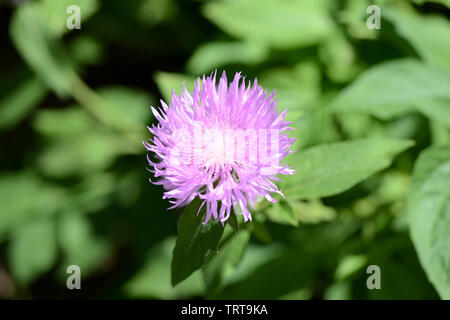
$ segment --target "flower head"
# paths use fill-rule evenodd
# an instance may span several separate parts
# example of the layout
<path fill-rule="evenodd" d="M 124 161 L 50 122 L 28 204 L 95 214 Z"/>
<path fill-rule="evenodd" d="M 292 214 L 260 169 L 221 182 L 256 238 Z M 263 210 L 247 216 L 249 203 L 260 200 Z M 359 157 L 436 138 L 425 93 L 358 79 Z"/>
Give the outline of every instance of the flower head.
<path fill-rule="evenodd" d="M 198 78 L 192 94 L 183 86 L 182 92 L 177 95 L 172 89 L 172 100 L 169 106 L 161 100 L 162 108 L 152 108 L 153 113 L 159 123 L 148 129 L 154 135 L 150 142 L 144 142 L 146 149 L 154 153 L 158 161 L 153 161 L 147 156 L 151 171 L 158 180 L 152 182 L 163 186 L 165 190 L 163 198 L 168 198 L 173 208 L 186 205 L 196 197 L 201 198 L 206 206 L 206 216 L 204 224 L 212 218 L 223 223 L 230 217 L 232 206 L 235 213 L 243 215 L 245 221 L 251 219 L 248 203 L 253 207 L 257 197 L 264 197 L 268 200 L 274 202 L 272 193 L 283 194 L 273 182 L 278 180 L 277 174 L 295 174 L 294 170 L 280 162 L 290 152 L 290 148 L 295 139 L 287 136 L 289 122 L 284 120 L 287 111 L 280 112 L 276 105 L 275 92 L 268 94 L 255 80 L 252 87 L 250 81 L 247 86 L 240 73 L 236 73 L 233 81 L 228 85 L 225 71 L 216 86 L 216 73 L 208 77 Z"/>

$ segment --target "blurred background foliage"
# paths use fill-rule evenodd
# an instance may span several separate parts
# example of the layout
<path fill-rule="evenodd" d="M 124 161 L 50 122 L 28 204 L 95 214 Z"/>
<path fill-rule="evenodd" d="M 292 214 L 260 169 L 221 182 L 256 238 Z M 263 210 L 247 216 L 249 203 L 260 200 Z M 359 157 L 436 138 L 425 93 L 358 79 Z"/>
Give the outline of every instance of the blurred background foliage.
<path fill-rule="evenodd" d="M 0 298 L 123 298 L 336 299 L 435 299 L 450 296 L 450 220 L 449 187 L 450 101 L 450 3 L 446 0 L 383 1 L 349 0 L 227 0 L 205 1 L 164 0 L 42 0 L 38 1 L 2 0 L 0 4 L 0 165 Z M 161 199 L 162 189 L 149 183 L 143 141 L 150 136 L 145 127 L 154 121 L 149 108 L 162 98 L 170 102 L 171 87 L 178 91 L 183 81 L 192 89 L 194 77 L 225 69 L 229 77 L 239 70 L 249 79 L 256 77 L 265 88 L 277 90 L 278 106 L 289 109 L 288 116 L 296 131 L 296 150 L 309 150 L 289 159 L 300 175 L 282 182 L 294 187 L 287 199 L 272 206 L 261 203 L 252 226 L 241 229 L 236 236 L 227 225 L 218 253 L 203 268 L 172 288 L 170 268 L 177 230 L 178 212 L 165 210 L 169 204 Z M 312 178 L 321 169 L 325 180 L 350 166 L 357 171 L 324 188 L 298 183 Z M 435 212 L 439 248 L 428 248 L 421 227 L 426 224 L 438 203 L 447 210 Z M 423 157 L 414 180 L 413 209 L 420 208 L 408 222 L 407 201 L 415 161 L 424 149 L 437 147 Z M 75 264 L 82 269 L 82 291 L 66 289 L 66 267 Z M 381 30 L 368 30 L 366 8 L 371 4 L 382 5 Z M 381 267 L 382 290 L 368 290 L 366 268 L 373 263 Z M 66 8 L 74 3 L 81 8 L 81 30 L 68 30 Z M 424 178 L 431 170 L 428 159 L 448 163 Z M 442 192 L 439 198 L 425 199 L 430 192 Z M 441 255 L 434 260 L 426 255 L 433 250 Z M 360 138 L 377 138 L 340 143 Z"/>

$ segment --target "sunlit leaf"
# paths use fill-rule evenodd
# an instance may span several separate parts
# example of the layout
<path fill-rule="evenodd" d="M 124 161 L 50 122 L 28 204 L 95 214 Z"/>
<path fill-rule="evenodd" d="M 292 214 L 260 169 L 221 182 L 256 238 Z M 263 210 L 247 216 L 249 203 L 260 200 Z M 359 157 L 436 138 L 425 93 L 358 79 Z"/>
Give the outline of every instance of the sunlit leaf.
<path fill-rule="evenodd" d="M 434 146 L 441 146 L 450 145 L 450 128 L 441 124 L 440 122 L 436 121 L 432 121 L 431 124 L 431 129 L 432 141 Z"/>
<path fill-rule="evenodd" d="M 47 28 L 46 22 L 40 14 L 37 7 L 40 3 L 29 2 L 21 5 L 14 13 L 10 27 L 10 34 L 14 44 L 19 52 L 38 77 L 42 79 L 47 86 L 56 92 L 60 96 L 68 95 L 71 86 L 70 81 L 71 67 L 66 55 L 60 44 L 53 39 Z"/>
<path fill-rule="evenodd" d="M 295 175 L 283 177 L 282 186 L 287 197 L 291 194 L 300 199 L 325 197 L 337 194 L 350 188 L 377 172 L 389 166 L 395 155 L 410 147 L 414 142 L 407 140 L 381 139 L 366 139 L 324 144 L 310 148 L 296 154 L 290 158 L 291 164 L 297 171 Z"/>
<path fill-rule="evenodd" d="M 449 82 L 450 84 L 450 73 L 426 65 L 416 60 L 410 59 L 401 59 L 403 60 L 392 61 L 375 66 L 363 73 L 337 96 L 329 105 L 332 109 L 339 112 L 354 113 L 366 113 L 371 114 L 383 119 L 388 119 L 409 112 L 414 111 L 414 106 L 423 104 L 432 99 L 446 99 L 448 102 L 450 98 Z"/>
<path fill-rule="evenodd" d="M 321 93 L 321 74 L 320 69 L 317 63 L 312 61 L 305 61 L 288 68 L 267 69 L 260 74 L 258 79 L 262 86 L 270 92 L 276 91 L 277 105 L 283 109 L 289 109 L 286 120 L 291 121 L 295 120 L 304 113 L 306 109 L 315 107 Z"/>
<path fill-rule="evenodd" d="M 84 110 L 78 107 L 69 107 L 62 110 L 47 109 L 43 109 L 36 113 L 36 114 L 33 118 L 33 125 L 35 130 L 41 134 L 49 138 L 56 137 L 68 137 L 92 130 L 95 128 L 95 120 Z"/>
<path fill-rule="evenodd" d="M 383 8 L 383 17 L 388 19 L 396 27 L 396 31 L 403 37 L 411 43 L 421 57 L 433 65 L 446 69 L 450 71 L 450 41 L 450 22 L 443 17 L 436 15 L 429 15 L 425 16 L 403 10 L 388 8 Z"/>
<path fill-rule="evenodd" d="M 429 149 L 422 153 L 415 166 L 412 185 L 409 196 L 408 205 L 408 216 L 412 239 L 422 265 L 430 281 L 437 290 L 443 299 L 450 299 L 450 233 L 448 232 L 450 224 L 450 147 L 443 147 Z"/>
<path fill-rule="evenodd" d="M 53 36 L 59 37 L 70 31 L 67 26 L 67 19 L 75 13 L 71 12 L 69 14 L 67 11 L 70 6 L 75 5 L 79 7 L 80 11 L 80 15 L 81 29 L 83 29 L 82 23 L 90 17 L 99 9 L 100 5 L 99 0 L 42 0 L 36 5 L 36 9 L 46 23 L 46 27 Z M 78 32 L 78 29 L 74 30 Z"/>
<path fill-rule="evenodd" d="M 327 11 L 329 2 L 324 0 L 316 1 L 259 0 L 249 0 L 245 1 L 233 0 L 232 1 L 216 2 L 207 3 L 204 8 L 203 12 L 206 17 L 225 31 L 231 35 L 243 39 L 250 39 L 264 42 L 274 47 L 281 48 L 288 48 L 312 45 L 318 43 L 331 33 L 333 24 Z"/>
<path fill-rule="evenodd" d="M 350 300 L 352 296 L 351 295 L 351 286 L 349 282 L 336 282 L 331 285 L 331 286 L 327 288 L 324 294 L 324 299 L 327 300 Z"/>
<path fill-rule="evenodd" d="M 321 60 L 326 66 L 326 71 L 329 78 L 333 81 L 339 83 L 344 83 L 352 80 L 360 69 L 356 62 L 356 53 L 353 47 L 343 33 L 338 32 L 332 37 L 330 37 L 320 45 L 319 53 Z"/>
<path fill-rule="evenodd" d="M 0 176 L 0 202 L 2 205 L 0 212 L 0 240 L 9 231 L 11 231 L 35 217 L 52 215 L 65 206 L 67 199 L 65 192 L 56 186 L 47 183 L 43 181 L 37 176 L 27 172 L 15 174 L 4 174 Z"/>
<path fill-rule="evenodd" d="M 267 47 L 260 43 L 248 41 L 249 42 L 214 42 L 205 44 L 196 50 L 187 63 L 188 70 L 194 73 L 210 72 L 224 65 L 237 63 L 251 65 L 261 63 L 269 54 Z"/>
<path fill-rule="evenodd" d="M 299 223 L 297 218 L 293 210 L 286 201 L 278 201 L 275 203 L 267 209 L 265 211 L 267 215 L 270 220 L 275 222 L 293 225 L 293 226 L 297 227 Z"/>
<path fill-rule="evenodd" d="M 17 84 L 15 88 L 11 92 L 7 92 L 5 96 L 0 99 L 0 129 L 6 129 L 12 127 L 20 121 L 35 107 L 42 101 L 46 94 L 46 89 L 42 82 L 34 77 L 29 78 L 31 79 L 26 79 Z"/>
<path fill-rule="evenodd" d="M 364 255 L 347 255 L 342 258 L 339 263 L 334 275 L 337 280 L 340 281 L 344 280 L 359 270 L 361 270 L 367 263 L 367 257 Z"/>
<path fill-rule="evenodd" d="M 444 125 L 448 128 L 450 128 L 450 98 L 448 99 L 436 99 L 424 100 L 423 102 L 415 104 L 415 108 L 421 112 L 429 118 Z M 450 88 L 450 82 L 449 85 Z"/>
<path fill-rule="evenodd" d="M 58 222 L 57 231 L 58 242 L 62 249 L 64 262 L 62 266 L 62 272 L 70 265 L 75 265 L 79 266 L 83 275 L 88 275 L 99 267 L 107 257 L 111 250 L 110 245 L 106 240 L 101 238 L 95 234 L 90 223 L 85 216 L 76 212 L 68 212 L 62 216 Z"/>
<path fill-rule="evenodd" d="M 151 111 L 150 106 L 154 104 L 154 101 L 150 95 L 138 89 L 128 87 L 116 86 L 102 88 L 98 91 L 100 95 L 108 101 L 108 105 L 110 108 L 109 113 L 114 113 L 118 119 L 117 122 L 121 122 L 123 127 L 139 129 L 144 130 L 152 114 Z"/>
<path fill-rule="evenodd" d="M 104 57 L 105 53 L 105 49 L 101 42 L 97 39 L 93 37 L 85 35 L 80 35 L 73 40 L 70 44 L 69 48 L 69 52 L 71 56 L 74 60 L 82 65 L 95 65 L 100 63 Z"/>
<path fill-rule="evenodd" d="M 71 136 L 66 138 L 60 137 L 53 140 L 40 154 L 37 160 L 40 168 L 47 175 L 55 177 L 65 177 L 73 175 L 83 175 L 92 173 L 109 167 L 116 159 L 120 155 L 134 153 L 134 147 L 121 137 L 113 133 L 106 130 L 93 130 L 93 131 Z"/>
<path fill-rule="evenodd" d="M 16 280 L 22 285 L 26 285 L 51 268 L 56 259 L 57 252 L 55 226 L 52 220 L 42 219 L 44 220 L 31 221 L 20 226 L 12 235 L 12 241 L 9 250 L 9 259 L 11 269 Z"/>
<path fill-rule="evenodd" d="M 367 28 L 366 24 L 366 20 L 369 16 L 366 11 L 370 4 L 373 4 L 368 0 L 361 0 L 357 1 L 351 0 L 345 0 L 343 10 L 337 12 L 337 18 L 339 22 L 347 26 L 348 33 L 353 37 L 359 39 L 376 39 L 380 31 L 376 29 L 371 29 Z"/>
<path fill-rule="evenodd" d="M 336 216 L 336 212 L 333 208 L 325 206 L 319 200 L 314 200 L 307 202 L 295 200 L 289 200 L 288 202 L 293 212 L 295 219 L 301 223 L 316 223 L 333 220 Z"/>

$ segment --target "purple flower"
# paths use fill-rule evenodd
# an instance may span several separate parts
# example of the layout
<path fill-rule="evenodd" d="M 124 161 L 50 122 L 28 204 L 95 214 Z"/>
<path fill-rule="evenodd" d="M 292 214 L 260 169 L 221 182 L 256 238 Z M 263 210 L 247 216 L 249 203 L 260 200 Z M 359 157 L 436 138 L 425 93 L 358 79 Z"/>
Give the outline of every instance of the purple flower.
<path fill-rule="evenodd" d="M 206 217 L 203 224 L 208 222 L 211 217 L 224 223 L 230 216 L 232 206 L 235 213 L 244 215 L 244 221 L 251 220 L 248 204 L 254 207 L 255 200 L 261 196 L 274 203 L 271 193 L 283 194 L 272 181 L 278 181 L 277 174 L 295 174 L 294 170 L 280 162 L 287 154 L 291 153 L 290 148 L 295 139 L 287 136 L 290 122 L 284 121 L 286 111 L 281 112 L 276 106 L 275 92 L 269 95 L 255 80 L 252 87 L 250 81 L 247 86 L 240 73 L 236 73 L 233 81 L 228 85 L 225 71 L 216 86 L 216 73 L 208 77 L 198 78 L 192 96 L 184 86 L 179 96 L 172 89 L 172 100 L 169 106 L 161 100 L 162 108 L 152 108 L 153 114 L 159 122 L 157 126 L 153 125 L 149 130 L 154 137 L 144 144 L 147 150 L 153 152 L 158 161 L 154 162 L 146 155 L 153 174 L 160 179 L 151 183 L 162 185 L 165 190 L 163 198 L 174 204 L 169 209 L 186 205 L 196 197 L 203 200 L 201 208 L 206 204 Z"/>

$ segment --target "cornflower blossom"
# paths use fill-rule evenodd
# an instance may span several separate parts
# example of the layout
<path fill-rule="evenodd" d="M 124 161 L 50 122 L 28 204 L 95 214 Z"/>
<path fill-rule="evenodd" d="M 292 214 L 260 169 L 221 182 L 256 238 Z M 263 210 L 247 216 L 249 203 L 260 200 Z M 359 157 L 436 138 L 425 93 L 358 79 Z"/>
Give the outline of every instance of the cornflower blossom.
<path fill-rule="evenodd" d="M 206 224 L 212 217 L 224 223 L 230 216 L 232 207 L 235 214 L 242 214 L 245 222 L 252 219 L 248 206 L 254 207 L 255 201 L 261 196 L 274 203 L 275 201 L 271 194 L 276 193 L 283 195 L 273 181 L 279 181 L 278 174 L 291 175 L 296 171 L 280 161 L 293 151 L 289 150 L 296 139 L 288 136 L 290 122 L 284 120 L 287 111 L 280 112 L 276 104 L 275 91 L 269 95 L 255 80 L 253 86 L 245 84 L 245 78 L 238 72 L 229 86 L 225 71 L 216 86 L 216 72 L 202 79 L 197 78 L 192 95 L 184 86 L 178 95 L 172 89 L 172 100 L 169 105 L 161 100 L 161 108 L 156 109 L 152 106 L 152 112 L 159 123 L 148 128 L 154 137 L 143 143 L 147 150 L 154 154 L 157 160 L 153 161 L 147 156 L 150 166 L 149 170 L 159 180 L 150 182 L 163 186 L 165 190 L 163 198 L 168 199 L 172 205 L 169 209 L 187 205 L 197 196 L 203 201 L 198 211 L 206 204 L 206 215 L 203 223 Z"/>

